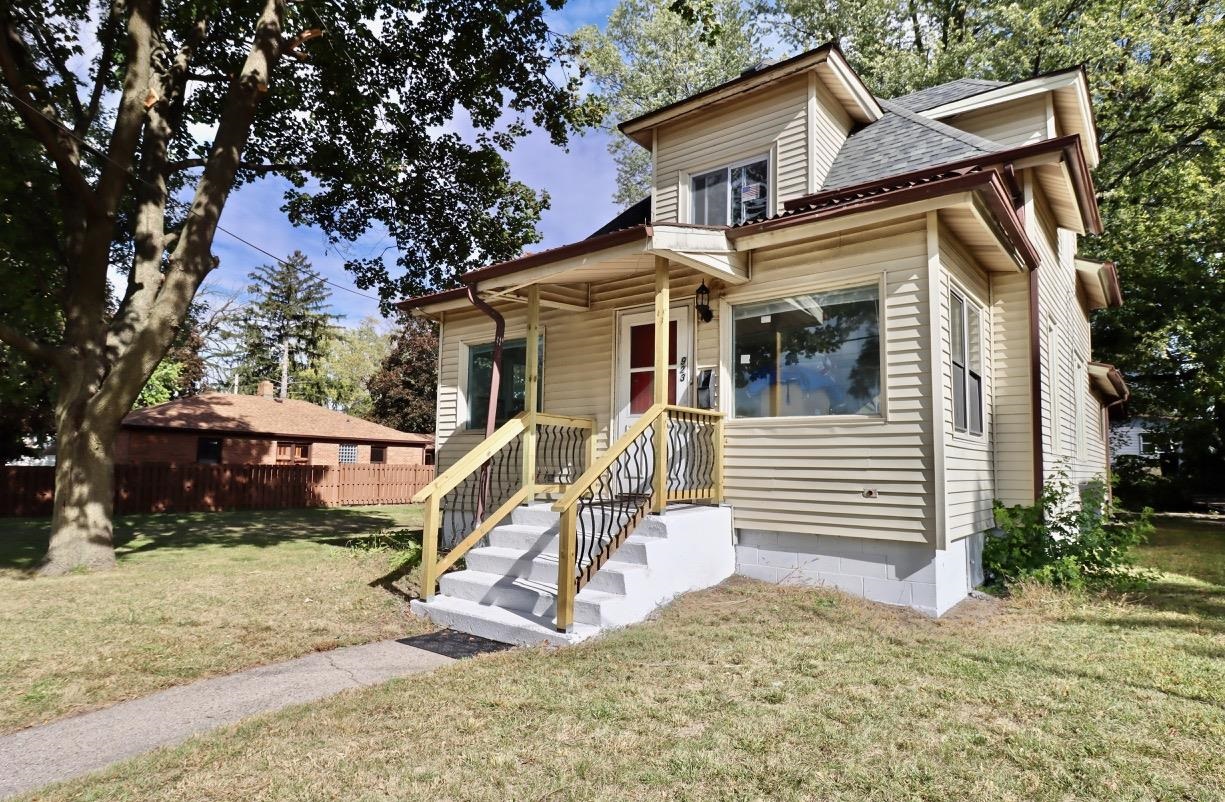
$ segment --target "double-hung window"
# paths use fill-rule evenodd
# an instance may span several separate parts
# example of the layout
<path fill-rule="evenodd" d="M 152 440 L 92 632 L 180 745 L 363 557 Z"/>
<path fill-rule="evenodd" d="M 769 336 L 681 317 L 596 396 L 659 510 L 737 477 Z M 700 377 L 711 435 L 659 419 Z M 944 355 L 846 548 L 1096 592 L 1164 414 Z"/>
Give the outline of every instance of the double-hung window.
<path fill-rule="evenodd" d="M 495 424 L 500 425 L 525 409 L 526 375 L 526 341 L 522 339 L 504 341 L 502 355 L 500 384 L 496 403 Z M 487 343 L 468 347 L 467 384 L 466 394 L 467 404 L 467 426 L 471 429 L 484 429 L 487 421 L 492 377 L 493 355 L 493 343 Z M 540 363 L 543 367 L 543 338 L 540 342 Z M 538 402 L 543 393 L 543 380 L 538 385 Z"/>
<path fill-rule="evenodd" d="M 769 159 L 766 155 L 697 175 L 691 178 L 692 223 L 706 225 L 736 225 L 765 215 L 768 211 L 769 195 Z"/>
<path fill-rule="evenodd" d="M 734 416 L 742 418 L 841 415 L 876 415 L 880 413 L 881 368 L 879 326 L 879 285 L 872 285 L 804 294 L 733 307 L 733 334 Z"/>
<path fill-rule="evenodd" d="M 956 431 L 980 436 L 983 432 L 983 383 L 982 314 L 980 309 L 957 290 L 951 290 L 949 296 L 950 322 L 950 353 L 953 393 L 954 427 Z"/>

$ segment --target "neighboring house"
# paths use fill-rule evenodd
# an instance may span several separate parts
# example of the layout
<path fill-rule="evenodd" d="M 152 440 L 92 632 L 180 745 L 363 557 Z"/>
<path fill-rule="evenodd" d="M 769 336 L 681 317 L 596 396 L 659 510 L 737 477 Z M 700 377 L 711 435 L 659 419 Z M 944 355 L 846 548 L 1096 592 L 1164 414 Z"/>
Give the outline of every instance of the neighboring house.
<path fill-rule="evenodd" d="M 116 464 L 163 463 L 336 465 L 341 464 L 431 464 L 433 460 L 433 439 L 431 435 L 406 433 L 300 400 L 274 398 L 272 382 L 262 382 L 257 396 L 208 392 L 133 411 L 124 418 L 115 445 Z"/>
<path fill-rule="evenodd" d="M 561 511 L 562 553 L 577 538 L 578 602 L 571 602 L 566 560 L 551 587 L 524 584 L 542 569 L 528 553 L 500 554 L 524 546 L 523 532 L 494 530 L 493 547 L 469 552 L 466 571 L 445 575 L 438 595 L 427 573 L 423 611 L 447 624 L 512 640 L 543 638 L 549 621 L 571 633 L 643 615 L 665 592 L 638 606 L 624 565 L 592 589 L 618 562 L 648 559 L 617 545 L 640 541 L 642 513 L 681 499 L 721 499 L 731 511 L 730 524 L 711 509 L 695 559 L 712 559 L 712 573 L 671 583 L 672 592 L 717 581 L 730 570 L 767 581 L 829 585 L 872 599 L 943 614 L 980 580 L 981 535 L 993 527 L 992 503 L 1032 504 L 1044 481 L 1062 469 L 1079 483 L 1107 472 L 1107 408 L 1128 395 L 1118 370 L 1092 361 L 1089 320 L 1093 310 L 1122 303 L 1115 266 L 1078 257 L 1078 238 L 1101 231 L 1091 172 L 1100 158 L 1086 74 L 1075 68 L 1011 84 L 963 79 L 887 101 L 873 96 L 832 44 L 746 73 L 730 82 L 621 124 L 619 129 L 654 156 L 652 194 L 587 239 L 466 273 L 463 287 L 405 301 L 400 306 L 441 323 L 437 419 L 442 489 L 493 451 L 465 456 L 484 439 L 495 323 L 466 296 L 470 289 L 506 321 L 506 345 L 497 408 L 498 423 L 520 410 L 543 413 L 593 421 L 595 466 L 554 508 L 514 512 L 517 526 L 547 526 Z M 660 402 L 721 412 L 717 444 L 702 452 L 684 421 L 717 418 L 656 407 Z M 669 427 L 666 460 L 641 435 L 644 415 Z M 434 489 L 445 547 L 455 541 L 450 496 Z M 646 563 L 647 574 L 663 582 L 688 563 Z M 676 474 L 706 470 L 706 490 L 686 490 Z M 653 537 L 681 518 L 674 504 L 652 526 Z M 630 510 L 611 526 L 606 512 L 619 504 Z M 545 484 L 539 479 L 518 498 L 532 499 Z M 539 382 L 538 407 L 528 388 Z"/>
<path fill-rule="evenodd" d="M 1111 426 L 1111 438 L 1112 456 L 1116 461 L 1119 457 L 1132 456 L 1158 459 L 1171 450 L 1178 451 L 1168 445 L 1168 437 L 1163 434 L 1163 426 L 1160 419 L 1142 416 L 1134 416 L 1125 420 L 1113 422 Z"/>

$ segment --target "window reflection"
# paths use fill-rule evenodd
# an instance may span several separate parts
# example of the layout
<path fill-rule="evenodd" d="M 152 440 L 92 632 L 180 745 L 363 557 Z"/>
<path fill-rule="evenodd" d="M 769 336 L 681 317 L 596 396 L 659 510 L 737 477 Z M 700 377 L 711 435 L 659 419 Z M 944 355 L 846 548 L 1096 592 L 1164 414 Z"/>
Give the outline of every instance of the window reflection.
<path fill-rule="evenodd" d="M 735 415 L 739 417 L 766 417 L 856 414 L 879 414 L 880 387 L 879 288 L 875 285 L 836 291 L 799 295 L 767 302 L 734 307 L 734 339 Z"/>

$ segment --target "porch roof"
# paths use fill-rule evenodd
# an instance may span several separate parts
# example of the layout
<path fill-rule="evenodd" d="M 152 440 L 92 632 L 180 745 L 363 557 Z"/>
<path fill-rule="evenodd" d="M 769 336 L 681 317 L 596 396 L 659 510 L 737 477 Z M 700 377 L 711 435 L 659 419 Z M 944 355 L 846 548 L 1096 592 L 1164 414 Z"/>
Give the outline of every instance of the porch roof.
<path fill-rule="evenodd" d="M 475 287 L 486 300 L 524 301 L 527 286 L 540 285 L 542 307 L 584 309 L 589 307 L 589 284 L 652 270 L 656 255 L 732 285 L 748 282 L 748 252 L 759 247 L 871 225 L 905 215 L 939 211 L 941 220 L 989 270 L 1002 272 L 1037 268 L 1040 260 L 1014 207 L 1013 197 L 1018 191 L 1015 170 L 1032 168 L 1046 187 L 1057 217 L 1075 216 L 1076 226 L 1100 231 L 1091 181 L 1076 134 L 845 187 L 827 190 L 787 201 L 781 214 L 732 227 L 671 223 L 640 223 L 470 271 L 459 278 L 465 285 Z M 398 308 L 429 314 L 468 307 L 467 290 L 463 287 L 401 301 Z"/>

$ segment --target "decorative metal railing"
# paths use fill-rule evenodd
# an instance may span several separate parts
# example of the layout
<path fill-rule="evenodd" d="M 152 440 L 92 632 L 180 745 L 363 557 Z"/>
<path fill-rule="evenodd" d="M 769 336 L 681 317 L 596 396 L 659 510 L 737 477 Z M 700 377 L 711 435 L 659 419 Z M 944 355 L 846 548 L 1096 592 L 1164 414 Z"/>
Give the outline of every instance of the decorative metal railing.
<path fill-rule="evenodd" d="M 681 500 L 721 502 L 723 493 L 723 433 L 721 413 L 662 404 L 656 404 L 646 411 L 566 492 L 552 508 L 560 514 L 560 529 L 556 627 L 564 632 L 573 624 L 574 598 L 633 532 L 648 511 L 661 512 L 668 502 Z"/>
<path fill-rule="evenodd" d="M 489 532 L 521 504 L 541 493 L 560 492 L 584 473 L 592 458 L 594 425 L 591 419 L 525 412 L 508 421 L 414 496 L 412 501 L 424 504 L 423 525 L 421 598 L 433 597 L 438 577 L 474 547 L 484 542 Z"/>

